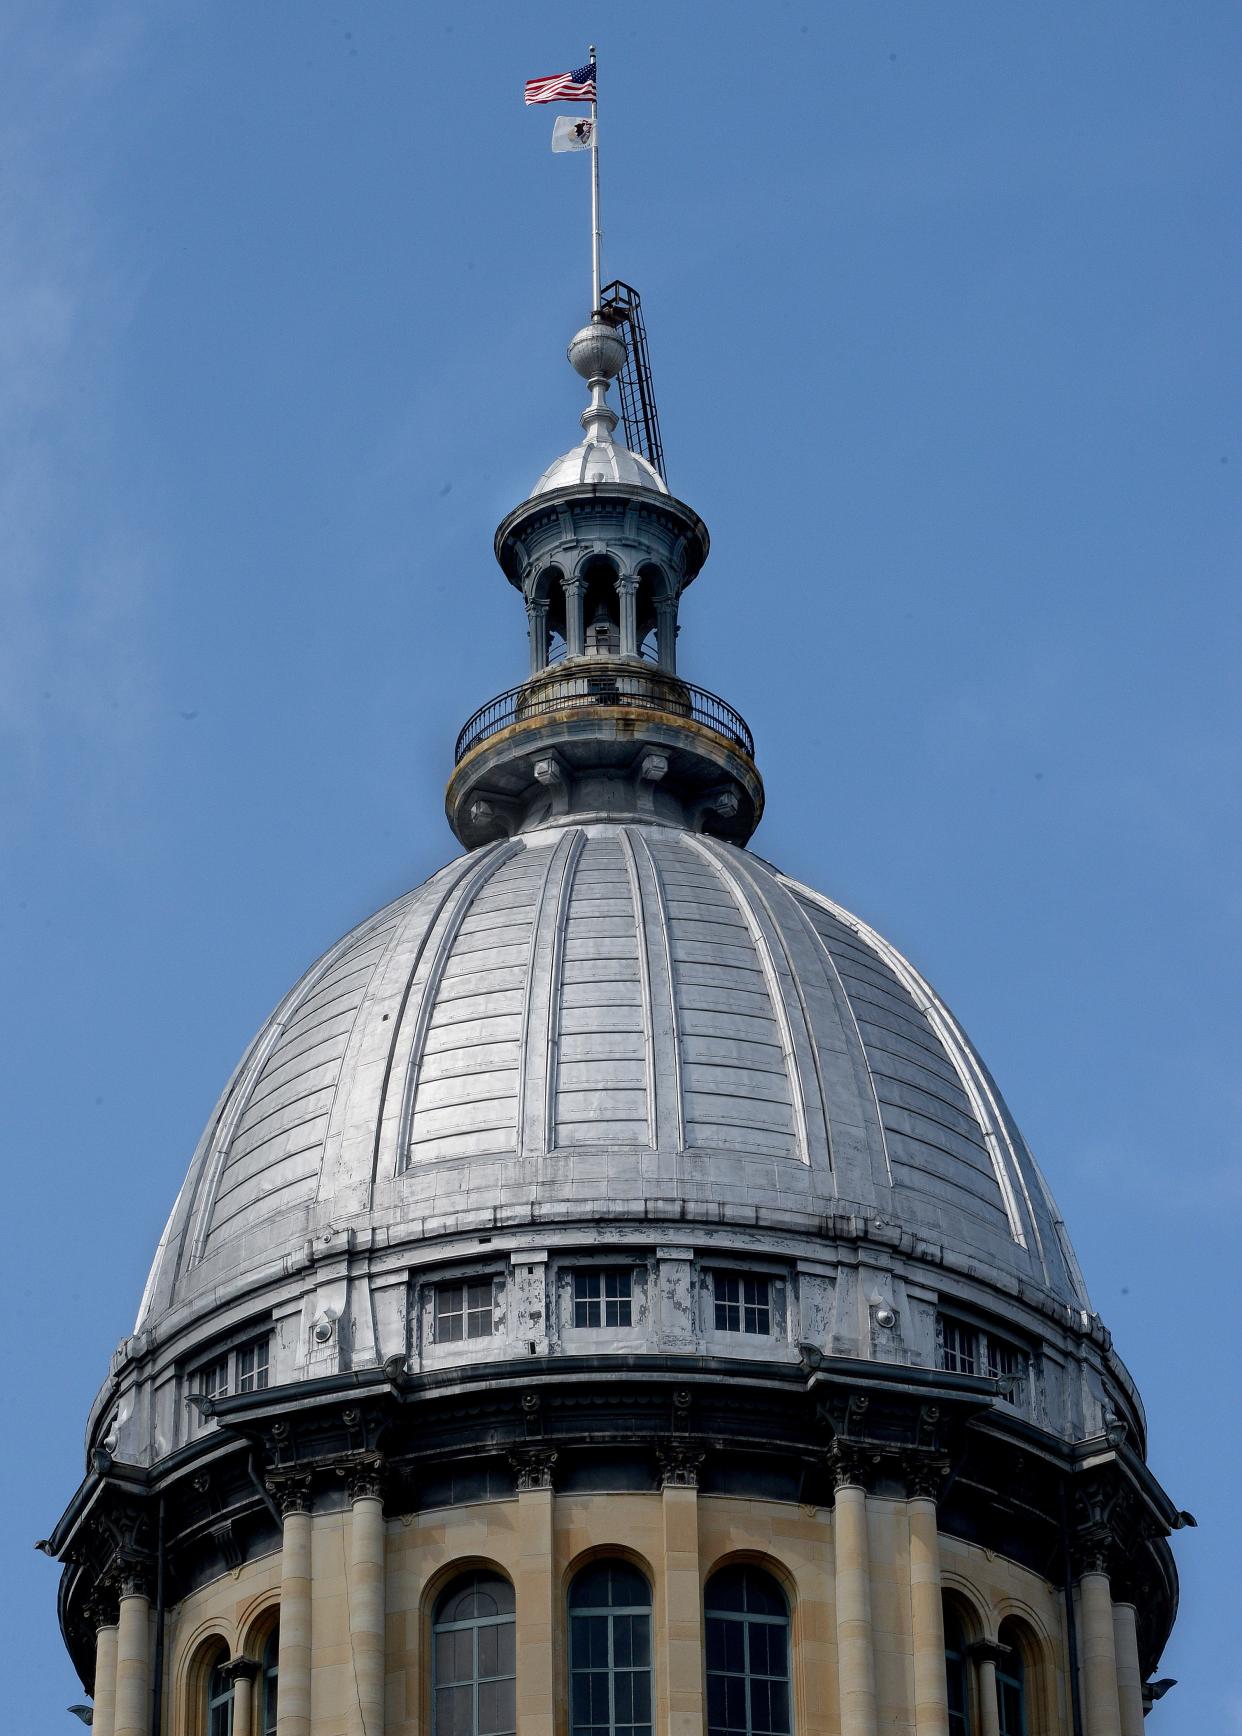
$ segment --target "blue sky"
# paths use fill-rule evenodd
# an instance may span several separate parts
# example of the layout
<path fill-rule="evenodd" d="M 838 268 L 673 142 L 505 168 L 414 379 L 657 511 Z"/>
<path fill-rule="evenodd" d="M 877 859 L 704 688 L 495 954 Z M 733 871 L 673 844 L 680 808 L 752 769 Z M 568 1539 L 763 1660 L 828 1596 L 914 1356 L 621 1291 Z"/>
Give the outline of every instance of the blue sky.
<path fill-rule="evenodd" d="M 11 1378 L 5 1530 L 12 1728 L 63 1733 L 78 1690 L 54 1628 L 55 1571 L 32 1550 L 79 1479 L 85 1410 L 133 1316 L 161 1225 L 213 1099 L 253 1030 L 308 961 L 349 926 L 454 852 L 440 806 L 455 730 L 474 706 L 525 673 L 523 619 L 489 552 L 493 526 L 577 433 L 580 388 L 561 356 L 588 303 L 586 159 L 550 155 L 551 111 L 522 108 L 521 81 L 601 49 L 605 268 L 643 290 L 672 487 L 708 520 L 715 549 L 683 612 L 684 671 L 734 701 L 754 726 L 770 802 L 755 848 L 879 926 L 936 982 L 980 1045 L 1053 1183 L 1102 1312 L 1148 1401 L 1153 1468 L 1202 1526 L 1178 1539 L 1184 1614 L 1162 1669 L 1181 1681 L 1150 1721 L 1165 1736 L 1242 1730 L 1236 1651 L 1239 1156 L 1238 845 L 1239 272 L 1237 130 L 1242 14 L 1234 3 L 1151 0 L 835 0 L 830 4 L 428 6 L 417 0 L 89 4 L 10 0 L 0 19 L 0 768 Z"/>

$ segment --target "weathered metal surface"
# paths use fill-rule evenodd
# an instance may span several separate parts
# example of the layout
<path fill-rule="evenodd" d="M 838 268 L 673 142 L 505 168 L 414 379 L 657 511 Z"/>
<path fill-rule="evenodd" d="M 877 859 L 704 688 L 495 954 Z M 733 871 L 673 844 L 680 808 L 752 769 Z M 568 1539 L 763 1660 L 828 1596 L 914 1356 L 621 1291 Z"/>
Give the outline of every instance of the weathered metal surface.
<path fill-rule="evenodd" d="M 854 918 L 747 853 L 671 826 L 605 823 L 543 827 L 460 860 L 360 927 L 306 975 L 257 1039 L 205 1133 L 152 1272 L 142 1322 L 183 1307 L 214 1309 L 331 1227 L 379 1231 L 395 1245 L 438 1204 L 461 1210 L 560 1204 L 590 1215 L 597 1206 L 642 1216 L 653 1198 L 709 1203 L 745 1224 L 764 1208 L 812 1221 L 817 1214 L 854 1212 L 954 1250 L 1011 1288 L 1021 1281 L 1080 1309 L 1086 1298 L 1051 1197 L 973 1049 L 911 966 Z"/>

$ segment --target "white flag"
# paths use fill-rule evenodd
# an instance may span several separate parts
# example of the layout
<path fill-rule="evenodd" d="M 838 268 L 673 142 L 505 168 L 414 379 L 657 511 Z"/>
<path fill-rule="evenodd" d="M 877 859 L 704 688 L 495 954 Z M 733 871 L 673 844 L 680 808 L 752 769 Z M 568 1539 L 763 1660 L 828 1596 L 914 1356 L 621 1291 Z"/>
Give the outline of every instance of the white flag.
<path fill-rule="evenodd" d="M 555 153 L 589 149 L 595 143 L 596 123 L 591 119 L 566 115 L 557 117 L 554 122 L 551 147 Z"/>

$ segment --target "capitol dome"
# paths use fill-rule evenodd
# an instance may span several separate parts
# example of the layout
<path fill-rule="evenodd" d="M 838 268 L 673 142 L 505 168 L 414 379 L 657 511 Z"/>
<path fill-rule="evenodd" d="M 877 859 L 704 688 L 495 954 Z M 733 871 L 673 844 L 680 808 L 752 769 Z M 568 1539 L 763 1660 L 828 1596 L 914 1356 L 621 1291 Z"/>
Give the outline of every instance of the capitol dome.
<path fill-rule="evenodd" d="M 736 846 L 666 825 L 595 823 L 546 825 L 458 860 L 348 934 L 304 975 L 255 1039 L 209 1122 L 158 1253 L 136 1329 L 159 1331 L 220 1307 L 298 1258 L 306 1244 L 345 1235 L 372 1249 L 563 1220 L 570 1213 L 619 1225 L 657 1216 L 830 1238 L 838 1218 L 918 1252 L 918 1257 L 1077 1320 L 1089 1304 L 1053 1198 L 981 1061 L 944 1005 L 904 957 L 856 918 Z"/>
<path fill-rule="evenodd" d="M 458 734 L 444 811 L 464 854 L 344 936 L 293 986 L 246 1051 L 201 1137 L 157 1250 L 133 1333 L 119 1346 L 88 1420 L 85 1477 L 43 1547 L 63 1563 L 59 1620 L 108 1736 L 637 1736 L 1141 1736 L 1145 1689 L 1177 1608 L 1169 1533 L 1186 1522 L 1146 1467 L 1142 1402 L 1088 1296 L 1056 1203 L 988 1071 L 943 1001 L 905 958 L 866 924 L 747 848 L 765 809 L 751 728 L 726 700 L 678 671 L 679 603 L 709 555 L 707 527 L 661 480 L 654 422 L 617 443 L 607 389 L 627 359 L 626 341 L 599 313 L 569 347 L 590 392 L 583 445 L 556 462 L 495 531 L 495 555 L 526 611 L 526 679 L 477 708 Z"/>

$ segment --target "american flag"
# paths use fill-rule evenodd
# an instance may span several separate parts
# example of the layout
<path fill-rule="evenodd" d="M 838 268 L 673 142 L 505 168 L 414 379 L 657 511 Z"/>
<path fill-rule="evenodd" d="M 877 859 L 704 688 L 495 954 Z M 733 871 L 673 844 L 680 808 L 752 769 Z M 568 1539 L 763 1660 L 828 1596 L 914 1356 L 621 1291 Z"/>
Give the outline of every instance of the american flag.
<path fill-rule="evenodd" d="M 571 71 L 527 80 L 525 84 L 525 101 L 526 105 L 563 101 L 596 102 L 596 67 L 593 62 Z"/>

